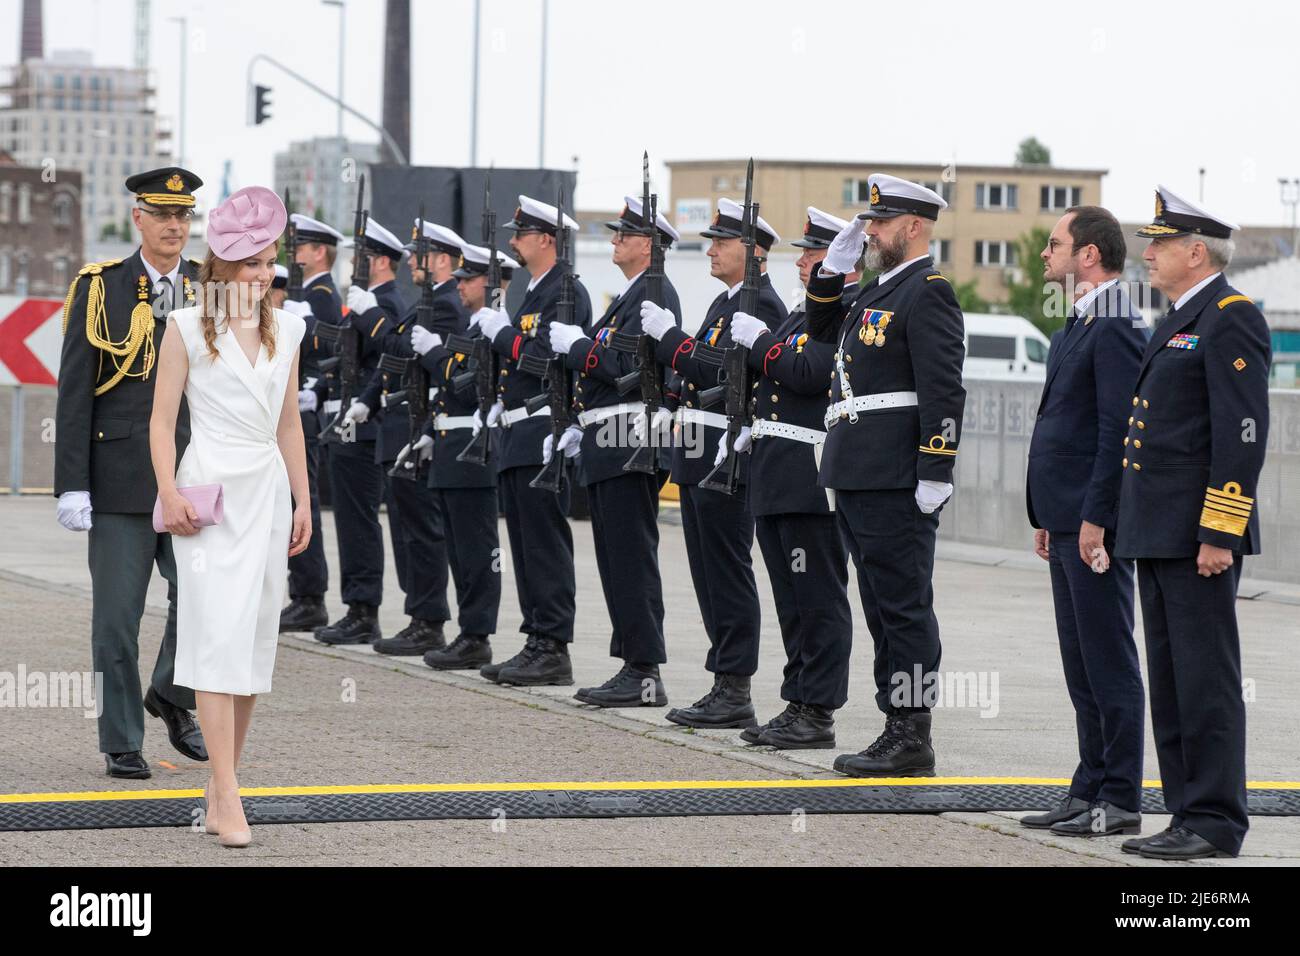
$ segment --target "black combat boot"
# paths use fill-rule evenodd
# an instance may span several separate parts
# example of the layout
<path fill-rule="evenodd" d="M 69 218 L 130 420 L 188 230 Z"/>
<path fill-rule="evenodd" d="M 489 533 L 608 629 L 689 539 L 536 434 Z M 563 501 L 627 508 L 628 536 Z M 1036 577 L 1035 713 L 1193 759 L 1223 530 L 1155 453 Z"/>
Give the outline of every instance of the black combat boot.
<path fill-rule="evenodd" d="M 506 667 L 523 663 L 527 655 L 533 647 L 536 640 L 536 635 L 528 634 L 523 647 L 517 654 L 503 662 L 488 663 L 479 668 L 479 672 L 482 677 L 494 682 L 498 682 L 500 671 Z"/>
<path fill-rule="evenodd" d="M 289 605 L 282 610 L 279 623 L 279 632 L 313 631 L 328 624 L 328 615 L 325 606 L 323 596 L 301 596 L 293 599 Z"/>
<path fill-rule="evenodd" d="M 770 727 L 761 734 L 758 743 L 780 749 L 829 749 L 835 746 L 834 718 L 832 709 L 816 705 L 804 704 L 792 719 L 782 724 Z"/>
<path fill-rule="evenodd" d="M 315 633 L 315 638 L 322 643 L 333 645 L 358 644 L 372 644 L 382 638 L 377 616 L 377 606 L 358 603 L 349 605 L 347 613 L 339 622 L 318 629 Z"/>
<path fill-rule="evenodd" d="M 491 645 L 486 635 L 469 634 L 461 633 L 446 647 L 427 651 L 423 656 L 424 663 L 435 670 L 478 669 L 484 665 L 490 665 L 492 657 Z"/>
<path fill-rule="evenodd" d="M 748 743 L 755 744 L 760 743 L 761 735 L 771 729 L 783 726 L 793 720 L 799 712 L 802 705 L 798 702 L 788 702 L 784 710 L 765 724 L 749 727 L 743 730 L 740 735 L 741 739 Z"/>
<path fill-rule="evenodd" d="M 391 638 L 382 639 L 374 643 L 375 652 L 392 656 L 420 656 L 429 651 L 446 647 L 442 622 L 422 619 L 412 617 L 410 624 Z"/>
<path fill-rule="evenodd" d="M 887 715 L 884 733 L 861 753 L 839 755 L 834 762 L 834 769 L 849 776 L 858 777 L 934 776 L 935 758 L 930 739 L 931 714 L 927 712 L 916 713 Z"/>
<path fill-rule="evenodd" d="M 751 727 L 757 724 L 755 713 L 750 696 L 750 677 L 719 673 L 710 692 L 690 707 L 672 709 L 667 715 L 667 720 L 681 725 L 702 729 L 719 729 Z"/>
<path fill-rule="evenodd" d="M 535 635 L 531 649 L 526 647 L 519 662 L 506 665 L 498 672 L 496 680 L 501 684 L 528 686 L 550 685 L 565 686 L 573 684 L 572 667 L 566 643 L 539 635 Z"/>
<path fill-rule="evenodd" d="M 668 702 L 657 664 L 626 663 L 615 675 L 599 687 L 579 689 L 574 696 L 579 701 L 601 707 L 631 707 L 640 706 L 659 707 L 666 706 Z"/>

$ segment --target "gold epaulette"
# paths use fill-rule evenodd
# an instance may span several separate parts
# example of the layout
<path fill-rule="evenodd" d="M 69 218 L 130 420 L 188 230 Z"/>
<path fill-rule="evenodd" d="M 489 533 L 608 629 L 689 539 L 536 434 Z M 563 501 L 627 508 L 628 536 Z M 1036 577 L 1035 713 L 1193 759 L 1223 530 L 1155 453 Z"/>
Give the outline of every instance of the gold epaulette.
<path fill-rule="evenodd" d="M 106 268 L 110 268 L 121 263 L 122 259 L 112 259 L 99 262 L 85 264 L 78 272 L 77 276 L 71 282 L 65 298 L 63 313 L 63 333 L 66 334 L 70 313 L 71 305 L 76 293 L 77 284 L 81 277 L 87 275 L 98 275 Z"/>
<path fill-rule="evenodd" d="M 1227 482 L 1222 489 L 1207 487 L 1200 524 L 1203 527 L 1240 537 L 1244 535 L 1253 507 L 1254 499 L 1243 495 L 1241 487 L 1237 482 Z"/>
<path fill-rule="evenodd" d="M 1222 310 L 1232 303 L 1243 301 L 1252 304 L 1254 304 L 1252 299 L 1245 295 L 1241 294 L 1234 294 L 1221 299 L 1217 304 L 1219 309 Z"/>
<path fill-rule="evenodd" d="M 115 371 L 109 380 L 97 386 L 94 391 L 95 396 L 102 395 L 120 382 L 124 377 L 148 378 L 156 359 L 153 336 L 156 323 L 149 300 L 150 287 L 146 276 L 141 274 L 136 292 L 137 301 L 131 313 L 129 331 L 124 339 L 116 341 L 109 338 L 109 326 L 105 309 L 105 294 L 102 271 L 119 265 L 124 260 L 114 259 L 85 265 L 71 285 L 64 305 L 63 326 L 66 334 L 77 283 L 83 276 L 90 276 L 85 321 L 85 334 L 90 345 L 111 357 Z M 129 369 L 143 349 L 142 368 L 134 372 Z M 100 365 L 101 371 L 104 359 L 101 353 Z"/>
<path fill-rule="evenodd" d="M 950 281 L 947 277 L 939 273 L 936 273 L 931 275 L 927 276 L 927 281 L 932 281 L 938 279 L 948 282 Z"/>

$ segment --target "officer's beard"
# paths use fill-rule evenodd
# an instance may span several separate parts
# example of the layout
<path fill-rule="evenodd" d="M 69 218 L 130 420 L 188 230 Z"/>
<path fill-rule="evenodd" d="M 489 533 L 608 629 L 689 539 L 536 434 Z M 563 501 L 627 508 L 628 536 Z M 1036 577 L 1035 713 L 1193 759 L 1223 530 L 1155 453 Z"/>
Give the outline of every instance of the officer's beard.
<path fill-rule="evenodd" d="M 891 245 L 884 245 L 875 237 L 869 237 L 868 244 L 865 255 L 865 263 L 867 270 L 877 273 L 885 273 L 900 265 L 904 260 L 907 242 L 905 232 L 899 230 Z"/>

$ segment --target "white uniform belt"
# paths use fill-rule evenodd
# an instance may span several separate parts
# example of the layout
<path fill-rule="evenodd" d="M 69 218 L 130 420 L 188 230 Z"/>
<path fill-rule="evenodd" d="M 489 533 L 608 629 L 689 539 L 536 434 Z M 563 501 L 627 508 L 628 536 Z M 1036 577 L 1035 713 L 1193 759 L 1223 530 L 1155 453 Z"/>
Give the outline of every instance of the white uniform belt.
<path fill-rule="evenodd" d="M 549 416 L 550 410 L 548 405 L 536 411 L 530 416 L 526 407 L 522 406 L 518 408 L 504 411 L 499 420 L 501 425 L 507 427 L 528 417 Z"/>
<path fill-rule="evenodd" d="M 814 445 L 825 442 L 827 432 L 777 421 L 755 420 L 751 428 L 751 434 L 753 438 L 768 436 L 780 437 Z"/>
<path fill-rule="evenodd" d="M 438 392 L 438 387 L 430 387 L 428 391 L 428 398 L 431 402 L 435 398 Z M 388 407 L 390 394 L 386 392 L 381 395 L 381 405 L 386 408 Z M 406 401 L 405 396 L 396 404 L 400 404 L 405 401 Z"/>
<path fill-rule="evenodd" d="M 324 401 L 323 410 L 327 414 L 335 414 L 340 410 L 341 404 L 341 400 L 337 399 Z"/>
<path fill-rule="evenodd" d="M 579 425 L 584 427 L 597 422 L 624 414 L 634 414 L 643 412 L 645 407 L 644 402 L 624 403 L 613 406 L 605 406 L 587 410 L 580 412 L 578 418 Z"/>
<path fill-rule="evenodd" d="M 825 414 L 824 421 L 828 428 L 843 418 L 856 419 L 858 412 L 898 407 L 916 406 L 918 402 L 916 392 L 899 391 L 901 392 L 876 393 L 858 396 L 831 404 Z"/>
<path fill-rule="evenodd" d="M 692 408 L 682 407 L 677 409 L 673 416 L 674 424 L 694 423 L 724 429 L 728 428 L 728 421 L 726 415 Z"/>
<path fill-rule="evenodd" d="M 443 414 L 435 415 L 434 422 L 434 428 L 441 431 L 452 430 L 467 428 L 472 428 L 474 421 L 474 416 L 448 416 Z"/>

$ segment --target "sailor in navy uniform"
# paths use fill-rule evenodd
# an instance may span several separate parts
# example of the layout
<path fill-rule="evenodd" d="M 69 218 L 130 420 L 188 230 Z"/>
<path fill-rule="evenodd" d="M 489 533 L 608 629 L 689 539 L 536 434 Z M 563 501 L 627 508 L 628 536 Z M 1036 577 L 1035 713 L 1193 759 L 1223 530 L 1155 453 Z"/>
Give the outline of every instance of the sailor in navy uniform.
<path fill-rule="evenodd" d="M 355 397 L 350 407 L 343 409 L 343 440 L 332 444 L 329 454 L 331 485 L 339 554 L 343 601 L 349 609 L 343 618 L 315 632 L 316 640 L 328 644 L 372 644 L 382 637 L 377 615 L 382 596 L 384 565 L 383 535 L 379 520 L 380 503 L 388 498 L 390 516 L 395 512 L 383 467 L 375 458 L 379 425 L 370 419 L 370 408 Z M 396 283 L 396 269 L 406 256 L 404 246 L 397 236 L 373 219 L 367 217 L 364 235 L 354 253 L 370 257 L 370 289 L 350 288 L 346 299 L 349 311 L 347 319 L 358 332 L 360 343 L 357 397 L 377 370 L 388 329 L 399 322 L 406 309 Z M 405 591 L 405 546 L 400 525 L 390 519 L 394 554 L 398 556 L 397 578 Z M 339 407 L 337 371 L 326 373 L 331 383 L 331 401 L 325 405 L 326 420 L 332 420 Z"/>
<path fill-rule="evenodd" d="M 765 724 L 742 731 L 744 741 L 786 749 L 823 749 L 835 746 L 834 712 L 847 701 L 852 621 L 847 589 L 848 553 L 833 510 L 833 494 L 817 486 L 819 448 L 825 439 L 826 386 L 834 365 L 835 346 L 808 336 L 805 309 L 799 306 L 774 330 L 754 317 L 738 312 L 730 323 L 732 339 L 749 350 L 749 365 L 758 376 L 753 425 L 736 439 L 735 449 L 750 453 L 749 509 L 755 516 L 756 533 L 771 582 L 786 655 L 781 697 L 788 703 L 784 711 Z M 803 281 L 824 258 L 832 240 L 848 223 L 810 206 L 803 234 L 791 244 L 803 250 L 798 262 Z M 726 448 L 720 447 L 717 461 L 721 461 Z"/>
<path fill-rule="evenodd" d="M 286 267 L 277 263 L 274 267 L 274 275 L 271 296 L 272 303 L 275 308 L 282 308 L 285 300 L 289 274 Z"/>
<path fill-rule="evenodd" d="M 965 400 L 962 378 L 964 347 L 963 317 L 950 283 L 934 269 L 928 250 L 934 224 L 946 203 L 932 189 L 877 173 L 869 178 L 869 207 L 834 239 L 822 264 L 809 279 L 807 294 L 809 331 L 814 338 L 837 346 L 825 421 L 828 429 L 818 476 L 823 487 L 835 490 L 836 508 L 864 588 L 863 607 L 875 646 L 876 705 L 887 715 L 884 733 L 861 753 L 837 756 L 834 769 L 855 776 L 933 775 L 935 763 L 929 732 L 941 650 L 938 625 L 933 609 L 932 572 L 940 509 L 949 496 Z M 880 274 L 849 303 L 843 297 L 844 274 L 854 269 L 862 251 L 864 226 L 869 237 L 865 265 Z"/>
<path fill-rule="evenodd" d="M 1041 254 L 1045 281 L 1075 292 L 1066 327 L 1053 336 L 1028 456 L 1026 502 L 1037 554 L 1049 562 L 1057 631 L 1068 692 L 1075 711 L 1079 759 L 1067 794 L 1049 811 L 1020 818 L 1022 826 L 1050 829 L 1058 835 L 1086 837 L 1139 832 L 1145 699 L 1135 638 L 1133 562 L 1113 556 L 1127 403 L 1147 339 L 1145 323 L 1125 293 L 1122 278 L 1126 247 L 1121 224 L 1104 208 L 1083 205 L 1068 210 L 1055 225 Z"/>
<path fill-rule="evenodd" d="M 279 631 L 312 631 L 329 623 L 324 599 L 328 589 L 328 570 L 320 517 L 318 474 L 328 447 L 318 441 L 319 432 L 325 423 L 320 411 L 328 396 L 327 382 L 319 367 L 320 361 L 331 357 L 329 346 L 322 343 L 314 330 L 318 319 L 334 325 L 342 324 L 342 301 L 331 274 L 342 234 L 323 222 L 297 213 L 290 216 L 296 230 L 297 246 L 295 258 L 303 272 L 303 301 L 286 300 L 283 307 L 305 319 L 306 328 L 300 347 L 299 366 L 301 379 L 298 400 L 306 446 L 306 457 L 313 526 L 313 533 L 307 549 L 289 560 L 289 604 L 282 610 Z"/>
<path fill-rule="evenodd" d="M 658 667 L 667 660 L 663 628 L 664 607 L 658 561 L 658 493 L 667 478 L 666 469 L 653 474 L 623 469 L 639 444 L 632 437 L 631 419 L 645 411 L 638 387 L 623 395 L 616 386 L 620 379 L 636 384 L 636 354 L 609 347 L 614 332 L 638 336 L 652 243 L 640 200 L 629 195 L 618 219 L 605 224 L 611 231 L 612 259 L 626 277 L 626 286 L 589 330 L 559 325 L 551 327 L 550 346 L 578 376 L 574 397 L 577 424 L 560 442 L 562 452 L 579 454 L 579 480 L 587 488 L 598 571 L 612 627 L 609 655 L 623 662 L 618 672 L 601 686 L 581 689 L 574 696 L 580 701 L 602 707 L 666 706 L 668 702 Z M 668 249 L 680 236 L 661 213 L 654 219 L 663 248 Z M 662 284 L 663 306 L 677 316 L 681 301 L 666 276 Z"/>
<path fill-rule="evenodd" d="M 645 302 L 642 308 L 642 330 L 658 340 L 658 360 L 680 376 L 680 405 L 674 413 L 673 481 L 679 486 L 682 520 L 692 578 L 710 648 L 705 665 L 715 678 L 710 692 L 689 707 L 672 709 L 666 717 L 674 723 L 701 728 L 750 727 L 757 723 L 750 693 L 750 679 L 757 669 L 760 628 L 760 609 L 751 556 L 755 522 L 744 486 L 734 496 L 698 487 L 714 466 L 714 454 L 727 429 L 721 399 L 712 408 L 701 408 L 700 392 L 719 384 L 719 368 L 696 360 L 693 354 L 697 338 L 682 331 L 673 312 Z M 711 225 L 700 233 L 713 240 L 708 249 L 711 273 L 727 286 L 710 305 L 698 333 L 698 340 L 723 350 L 732 347 L 731 320 L 739 308 L 739 292 L 744 276 L 746 246 L 741 242 L 743 209 L 739 203 L 722 197 Z M 780 237 L 760 216 L 754 236 L 764 272 L 756 317 L 770 328 L 780 328 L 788 314 L 766 273 L 766 256 Z M 738 466 L 742 485 L 748 484 L 749 463 L 743 455 Z"/>
<path fill-rule="evenodd" d="M 436 278 L 450 265 L 462 308 L 453 329 L 426 330 L 417 326 L 412 332 L 412 345 L 429 374 L 431 386 L 436 389 L 434 418 L 428 429 L 429 445 L 422 439 L 411 453 L 432 455 L 428 481 L 443 516 L 451 574 L 456 588 L 459 634 L 448 646 L 426 652 L 423 661 L 438 670 L 478 669 L 493 662 L 489 636 L 496 631 L 501 593 L 501 575 L 499 569 L 497 467 L 499 444 L 490 445 L 487 461 L 481 465 L 456 460 L 473 437 L 477 399 L 468 356 L 450 351 L 442 342 L 447 332 L 469 335 L 469 317 L 485 306 L 489 250 L 462 242 L 456 258 L 444 263 L 441 252 L 434 252 L 432 269 Z M 519 265 L 498 251 L 503 291 Z"/>
<path fill-rule="evenodd" d="M 1270 331 L 1258 306 L 1227 283 L 1222 273 L 1233 256 L 1233 225 L 1160 186 L 1154 220 L 1136 233 L 1151 240 L 1144 253 L 1152 284 L 1174 303 L 1171 310 L 1156 326 L 1145 350 L 1131 400 L 1122 469 L 1116 554 L 1136 559 L 1146 642 L 1150 707 L 1165 804 L 1173 816 L 1169 828 L 1156 836 L 1126 841 L 1122 849 L 1151 858 L 1181 860 L 1238 854 L 1248 826 L 1245 765 L 1246 728 L 1235 604 L 1244 556 L 1261 552 L 1257 483 L 1264 460 L 1269 420 Z"/>
<path fill-rule="evenodd" d="M 500 485 L 526 642 L 520 652 L 503 663 L 484 665 L 479 674 L 498 683 L 522 685 L 571 685 L 573 680 L 568 644 L 572 642 L 575 607 L 575 582 L 572 535 L 568 522 L 569 492 L 567 484 L 560 494 L 528 486 L 543 465 L 543 445 L 550 426 L 548 406 L 530 416 L 524 402 L 545 391 L 541 378 L 519 371 L 518 358 L 525 353 L 547 361 L 554 356 L 540 332 L 556 320 L 562 270 L 556 267 L 557 222 L 576 233 L 579 223 L 550 205 L 521 194 L 514 218 L 505 227 L 515 232 L 509 244 L 531 275 L 526 295 L 511 317 L 505 310 L 485 307 L 475 314 L 476 323 L 501 358 L 498 399 L 485 425 L 502 427 L 498 480 Z M 575 281 L 574 323 L 585 329 L 591 318 L 591 303 L 585 287 Z"/>

